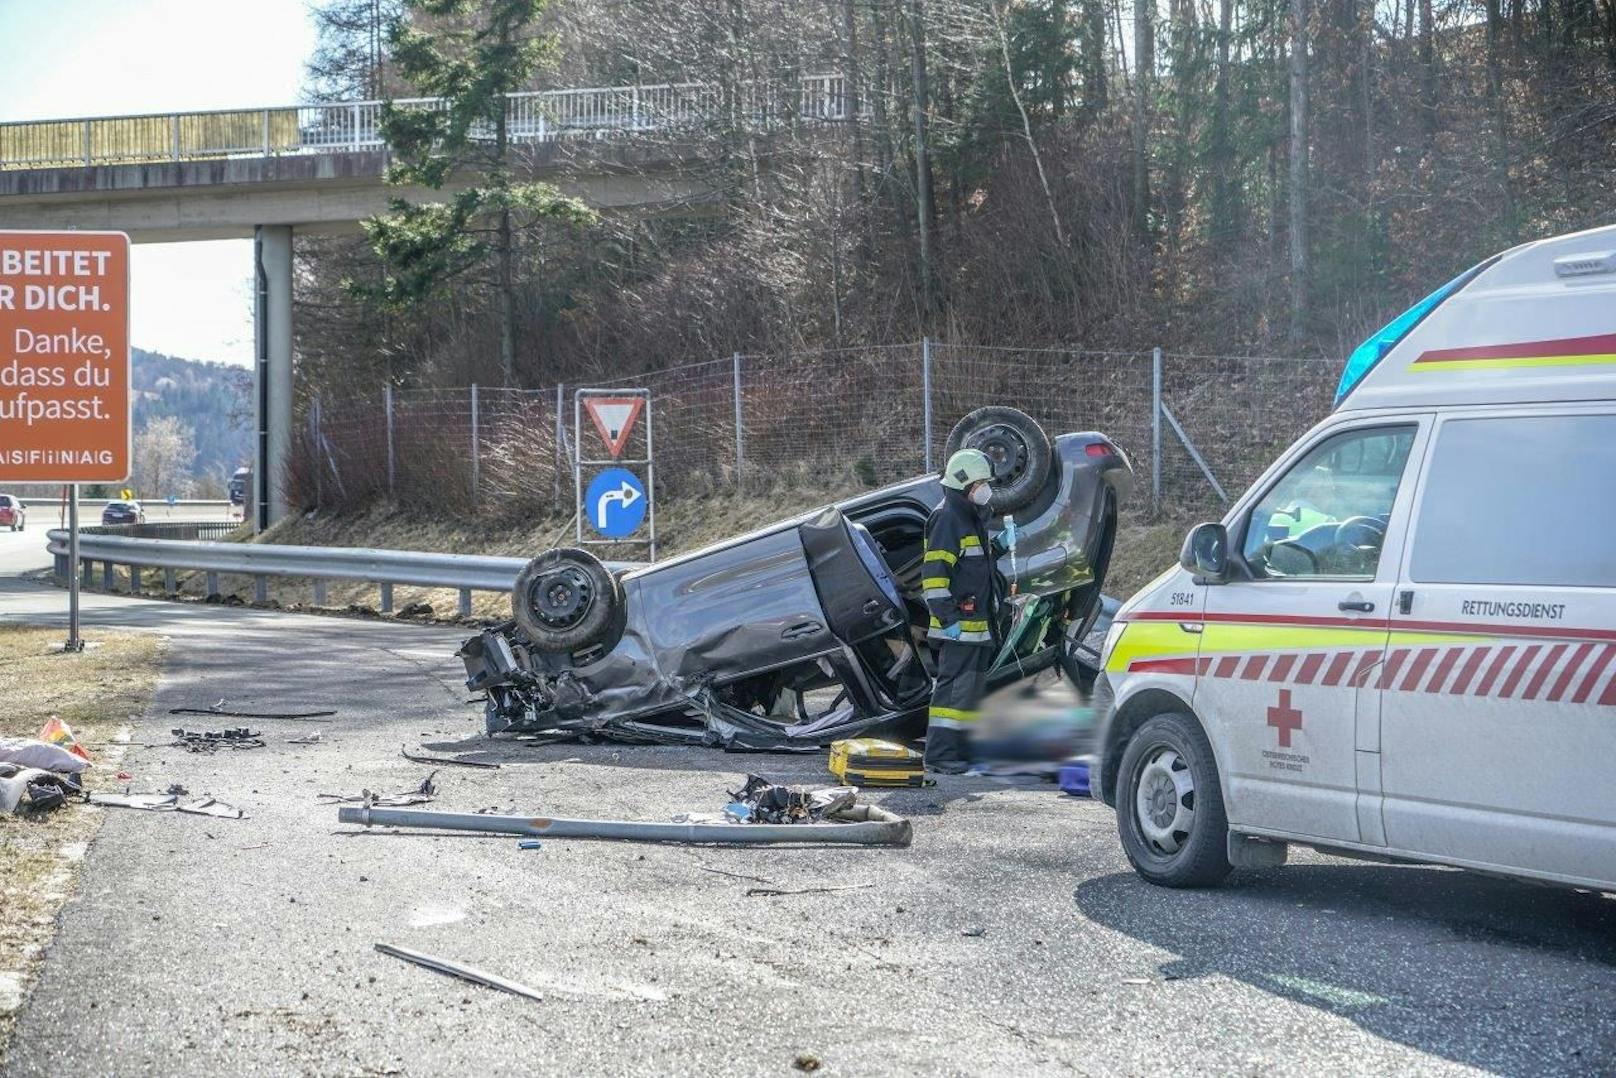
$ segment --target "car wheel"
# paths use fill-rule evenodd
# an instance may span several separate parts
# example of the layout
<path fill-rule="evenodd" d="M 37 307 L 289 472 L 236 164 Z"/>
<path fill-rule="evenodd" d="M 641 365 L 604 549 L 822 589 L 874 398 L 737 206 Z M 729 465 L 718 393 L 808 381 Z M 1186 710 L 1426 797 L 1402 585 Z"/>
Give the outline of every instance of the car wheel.
<path fill-rule="evenodd" d="M 557 548 L 533 558 L 519 574 L 512 591 L 513 616 L 529 640 L 539 650 L 551 652 L 572 652 L 602 641 L 608 635 L 623 597 L 619 586 L 602 562 L 589 552 L 574 548 Z"/>
<path fill-rule="evenodd" d="M 948 438 L 944 459 L 961 449 L 974 448 L 983 452 L 994 466 L 993 497 L 989 508 L 996 515 L 1013 512 L 1032 503 L 1047 480 L 1053 467 L 1052 445 L 1047 435 L 1032 417 L 1017 409 L 1003 406 L 988 406 L 971 411 L 955 425 Z"/>
<path fill-rule="evenodd" d="M 1181 713 L 1165 713 L 1148 720 L 1130 739 L 1120 765 L 1117 795 L 1117 818 L 1123 849 L 1137 872 L 1150 883 L 1172 887 L 1203 887 L 1218 883 L 1232 871 L 1227 852 L 1228 826 L 1213 753 L 1204 732 L 1193 718 Z"/>

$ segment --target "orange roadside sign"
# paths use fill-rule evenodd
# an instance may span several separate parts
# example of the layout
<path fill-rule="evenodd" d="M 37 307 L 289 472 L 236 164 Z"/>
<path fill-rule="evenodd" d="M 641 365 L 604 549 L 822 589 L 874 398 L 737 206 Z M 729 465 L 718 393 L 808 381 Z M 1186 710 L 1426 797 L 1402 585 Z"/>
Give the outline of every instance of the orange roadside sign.
<path fill-rule="evenodd" d="M 645 398 L 641 396 L 627 397 L 592 397 L 584 398 L 583 403 L 591 418 L 613 461 L 620 457 L 645 403 Z"/>
<path fill-rule="evenodd" d="M 124 233 L 0 231 L 0 481 L 73 483 L 122 482 L 130 471 L 129 239 Z"/>

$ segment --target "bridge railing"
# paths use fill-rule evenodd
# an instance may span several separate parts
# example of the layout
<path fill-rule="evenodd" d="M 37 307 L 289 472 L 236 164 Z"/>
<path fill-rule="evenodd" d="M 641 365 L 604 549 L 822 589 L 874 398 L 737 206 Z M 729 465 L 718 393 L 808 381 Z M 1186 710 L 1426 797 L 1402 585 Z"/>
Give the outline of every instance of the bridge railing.
<path fill-rule="evenodd" d="M 349 152 L 382 148 L 381 122 L 385 101 L 370 100 L 244 109 L 0 123 L 0 170 L 172 162 L 225 158 Z M 684 128 L 720 122 L 772 126 L 791 121 L 820 122 L 851 120 L 861 111 L 840 74 L 806 76 L 788 83 L 744 82 L 728 88 L 708 83 L 677 83 L 526 92 L 507 96 L 507 134 L 513 141 L 546 142 L 577 135 L 603 136 Z M 391 101 L 395 108 L 442 108 L 442 99 L 418 98 Z M 478 137 L 492 137 L 492 129 L 477 129 Z"/>

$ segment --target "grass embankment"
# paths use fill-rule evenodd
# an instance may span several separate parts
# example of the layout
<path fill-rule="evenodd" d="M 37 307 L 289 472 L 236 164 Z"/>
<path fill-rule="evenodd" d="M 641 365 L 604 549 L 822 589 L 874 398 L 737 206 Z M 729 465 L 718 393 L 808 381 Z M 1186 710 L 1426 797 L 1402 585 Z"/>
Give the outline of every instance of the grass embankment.
<path fill-rule="evenodd" d="M 146 708 L 157 680 L 163 640 L 150 634 L 98 632 L 84 653 L 62 653 L 63 630 L 0 625 L 0 737 L 33 737 L 53 714 L 66 722 L 90 750 L 96 766 L 86 773 L 86 786 L 113 789 L 119 749 L 101 748 L 119 736 L 120 728 Z M 17 1006 L 53 932 L 57 913 L 73 888 L 75 867 L 102 820 L 103 809 L 71 802 L 63 808 L 37 816 L 0 815 L 0 1063 L 4 1058 Z"/>

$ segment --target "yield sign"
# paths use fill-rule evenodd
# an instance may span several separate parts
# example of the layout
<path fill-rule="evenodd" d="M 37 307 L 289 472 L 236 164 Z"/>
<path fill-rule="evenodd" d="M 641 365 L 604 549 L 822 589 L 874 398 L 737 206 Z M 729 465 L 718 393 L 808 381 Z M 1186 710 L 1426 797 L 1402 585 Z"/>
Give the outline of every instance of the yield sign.
<path fill-rule="evenodd" d="M 587 397 L 583 402 L 612 459 L 619 458 L 645 403 L 644 397 Z"/>

